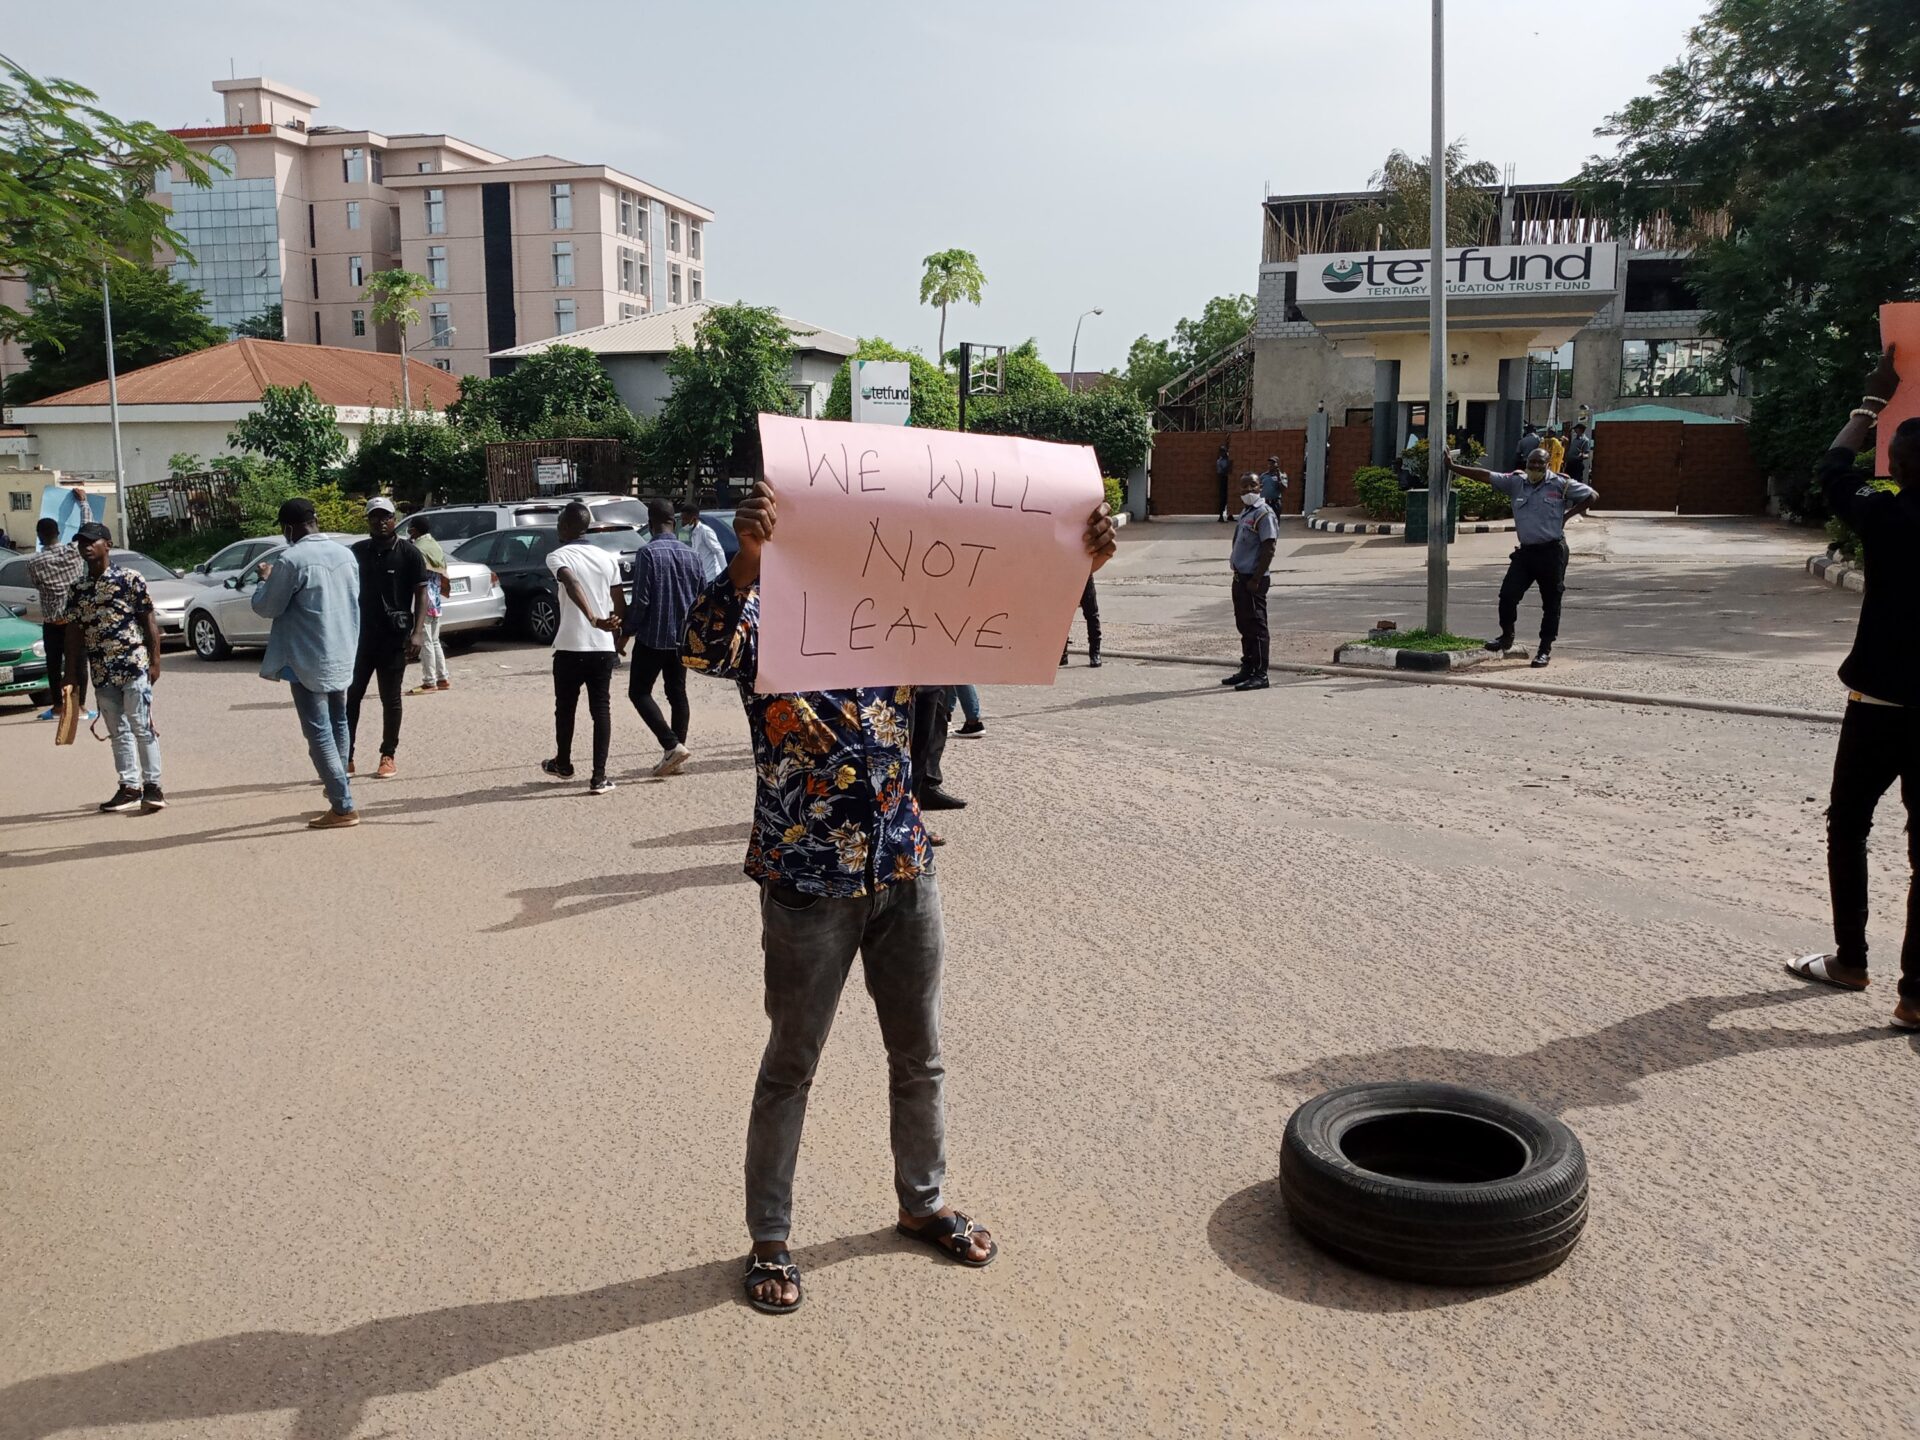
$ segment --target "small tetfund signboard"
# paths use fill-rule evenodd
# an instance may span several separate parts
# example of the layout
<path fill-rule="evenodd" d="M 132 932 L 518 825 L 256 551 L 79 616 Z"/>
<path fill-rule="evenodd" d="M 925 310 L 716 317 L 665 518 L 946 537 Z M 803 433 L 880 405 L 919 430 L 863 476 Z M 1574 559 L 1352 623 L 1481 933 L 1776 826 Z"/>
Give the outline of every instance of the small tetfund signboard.
<path fill-rule="evenodd" d="M 908 362 L 855 360 L 851 361 L 851 420 L 857 423 L 904 425 L 909 423 L 911 404 L 911 369 Z"/>
<path fill-rule="evenodd" d="M 1465 247 L 1445 250 L 1442 263 L 1448 297 L 1493 299 L 1590 295 L 1602 300 L 1616 289 L 1617 246 L 1613 242 L 1577 245 Z M 1404 250 L 1301 255 L 1298 264 L 1297 303 L 1424 300 L 1429 294 L 1429 252 Z"/>
<path fill-rule="evenodd" d="M 762 556 L 757 689 L 769 693 L 890 685 L 969 683 L 1052 684 L 1074 610 L 1091 568 L 1083 537 L 1104 492 L 1094 451 L 1087 447 L 1005 437 L 761 415 L 759 420 L 765 478 L 777 502 L 777 527 Z"/>

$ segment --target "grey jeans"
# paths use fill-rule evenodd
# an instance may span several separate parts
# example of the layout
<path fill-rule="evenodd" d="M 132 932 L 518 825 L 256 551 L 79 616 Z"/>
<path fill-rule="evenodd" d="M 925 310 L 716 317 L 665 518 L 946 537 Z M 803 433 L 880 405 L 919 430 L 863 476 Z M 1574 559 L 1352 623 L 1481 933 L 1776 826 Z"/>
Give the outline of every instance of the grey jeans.
<path fill-rule="evenodd" d="M 937 883 L 930 873 L 915 881 L 888 886 L 871 896 L 833 900 L 764 885 L 761 893 L 766 1010 L 772 1026 L 753 1098 L 745 1164 L 747 1223 L 754 1242 L 784 1240 L 790 1235 L 793 1180 L 811 1084 L 856 952 L 860 955 L 888 1055 L 895 1182 L 900 1206 L 911 1216 L 931 1215 L 941 1208 L 946 1163 L 944 1129 L 944 1071 L 939 1034 L 944 935 Z"/>

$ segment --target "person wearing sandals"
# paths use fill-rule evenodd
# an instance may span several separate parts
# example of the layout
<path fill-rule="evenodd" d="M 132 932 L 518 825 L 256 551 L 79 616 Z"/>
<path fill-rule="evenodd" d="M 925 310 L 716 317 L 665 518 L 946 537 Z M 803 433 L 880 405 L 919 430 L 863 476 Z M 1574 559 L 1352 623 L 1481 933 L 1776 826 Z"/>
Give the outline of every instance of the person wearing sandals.
<path fill-rule="evenodd" d="M 1878 413 L 1893 398 L 1901 381 L 1889 346 L 1868 385 L 1867 392 L 1816 468 L 1831 513 L 1859 534 L 1872 584 L 1864 593 L 1853 646 L 1838 673 L 1849 694 L 1838 741 L 1827 816 L 1829 878 L 1836 950 L 1790 961 L 1787 970 L 1803 979 L 1856 992 L 1868 988 L 1868 837 L 1877 803 L 1897 778 L 1908 817 L 1907 844 L 1910 875 L 1898 997 L 1890 1024 L 1903 1031 L 1920 1031 L 1920 827 L 1920 667 L 1914 664 L 1910 625 L 1920 601 L 1920 418 L 1905 419 L 1894 432 L 1888 451 L 1889 470 L 1897 491 L 1876 490 L 1855 467 L 1855 453 L 1869 444 Z"/>
<path fill-rule="evenodd" d="M 447 691 L 450 685 L 445 649 L 440 637 L 442 610 L 447 593 L 448 569 L 444 551 L 432 534 L 430 518 L 416 515 L 408 520 L 408 536 L 425 562 L 428 574 L 428 587 L 426 613 L 421 626 L 420 660 L 422 668 L 421 684 L 405 692 L 411 697 Z"/>
<path fill-rule="evenodd" d="M 772 490 L 761 480 L 735 515 L 740 550 L 689 613 L 681 654 L 688 670 L 736 682 L 746 709 L 757 771 L 754 821 L 744 869 L 759 884 L 766 1010 L 771 1024 L 751 1107 L 745 1166 L 746 1216 L 752 1245 L 741 1281 L 749 1305 L 768 1314 L 792 1313 L 803 1301 L 802 1278 L 789 1248 L 794 1174 L 812 1079 L 855 956 L 860 956 L 888 1054 L 898 1231 L 967 1267 L 984 1267 L 999 1253 L 993 1234 L 947 1203 L 943 1060 L 939 1035 L 945 935 L 932 853 L 916 801 L 909 752 L 914 691 L 904 686 L 789 694 L 756 694 L 760 553 L 776 534 L 777 508 Z M 1114 530 L 1103 505 L 1091 518 L 1086 540 L 1096 570 L 1114 551 Z"/>

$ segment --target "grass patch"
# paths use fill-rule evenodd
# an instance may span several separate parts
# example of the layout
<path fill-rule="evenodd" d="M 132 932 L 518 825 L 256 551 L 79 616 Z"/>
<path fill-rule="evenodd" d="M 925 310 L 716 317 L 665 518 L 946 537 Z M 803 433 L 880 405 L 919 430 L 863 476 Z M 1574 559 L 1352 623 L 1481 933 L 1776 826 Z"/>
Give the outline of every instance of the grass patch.
<path fill-rule="evenodd" d="M 1469 638 L 1447 633 L 1432 636 L 1422 629 L 1402 632 L 1375 632 L 1357 643 L 1378 647 L 1427 652 L 1449 652 L 1479 650 L 1484 643 L 1481 639 Z"/>

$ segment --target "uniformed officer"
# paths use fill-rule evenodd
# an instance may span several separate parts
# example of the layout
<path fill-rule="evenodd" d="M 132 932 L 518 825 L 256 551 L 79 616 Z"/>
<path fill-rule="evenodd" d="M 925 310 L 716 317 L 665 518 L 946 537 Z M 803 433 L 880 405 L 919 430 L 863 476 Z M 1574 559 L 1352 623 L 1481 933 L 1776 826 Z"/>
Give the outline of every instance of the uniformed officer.
<path fill-rule="evenodd" d="M 1585 512 L 1598 497 L 1595 490 L 1583 482 L 1551 470 L 1547 450 L 1537 447 L 1527 455 L 1524 471 L 1498 472 L 1459 464 L 1443 451 L 1443 463 L 1454 473 L 1486 483 L 1512 499 L 1517 543 L 1498 596 L 1500 633 L 1485 649 L 1504 653 L 1512 648 L 1519 603 L 1529 588 L 1538 584 L 1542 601 L 1541 640 L 1530 664 L 1535 668 L 1546 667 L 1558 632 L 1569 552 L 1564 536 L 1565 519 Z"/>

